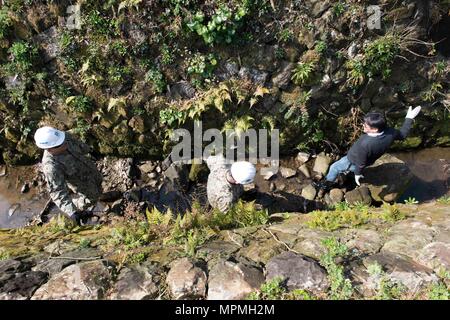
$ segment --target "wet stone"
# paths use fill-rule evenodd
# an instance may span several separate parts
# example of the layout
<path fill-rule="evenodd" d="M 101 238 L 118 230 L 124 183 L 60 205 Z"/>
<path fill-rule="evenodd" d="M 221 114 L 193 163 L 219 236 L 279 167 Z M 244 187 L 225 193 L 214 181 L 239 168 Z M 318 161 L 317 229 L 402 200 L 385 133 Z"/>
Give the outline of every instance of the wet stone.
<path fill-rule="evenodd" d="M 39 271 L 47 273 L 51 276 L 60 272 L 66 267 L 70 265 L 75 263 L 75 260 L 55 259 L 50 259 L 48 260 L 43 262 L 39 264 L 32 268 L 33 271 Z"/>
<path fill-rule="evenodd" d="M 355 204 L 360 203 L 370 205 L 372 201 L 372 199 L 370 193 L 369 188 L 365 186 L 360 186 L 353 190 L 346 193 L 345 195 L 345 199 L 347 203 L 351 204 Z"/>

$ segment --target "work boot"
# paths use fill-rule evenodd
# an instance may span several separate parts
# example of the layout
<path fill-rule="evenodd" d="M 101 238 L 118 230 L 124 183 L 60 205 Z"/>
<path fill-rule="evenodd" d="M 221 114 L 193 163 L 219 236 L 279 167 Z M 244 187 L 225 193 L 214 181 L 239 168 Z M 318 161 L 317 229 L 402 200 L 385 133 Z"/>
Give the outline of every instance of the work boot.
<path fill-rule="evenodd" d="M 75 212 L 71 217 L 70 215 L 70 219 L 76 223 L 77 225 L 81 226 L 85 224 L 87 224 L 86 223 L 91 216 L 92 218 L 92 213 L 83 210 Z"/>
<path fill-rule="evenodd" d="M 336 182 L 325 180 L 327 179 L 323 179 L 323 180 L 317 182 L 313 182 L 312 184 L 316 189 L 325 191 L 326 192 L 332 189 L 336 184 Z"/>

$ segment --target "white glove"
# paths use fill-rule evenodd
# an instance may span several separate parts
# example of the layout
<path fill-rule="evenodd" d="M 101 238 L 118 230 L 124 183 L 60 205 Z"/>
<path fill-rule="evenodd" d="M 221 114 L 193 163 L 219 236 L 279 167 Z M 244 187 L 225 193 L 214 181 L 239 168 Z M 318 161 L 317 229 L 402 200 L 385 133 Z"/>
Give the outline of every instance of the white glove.
<path fill-rule="evenodd" d="M 407 114 L 405 118 L 407 118 L 414 119 L 419 113 L 421 109 L 421 106 L 415 107 L 417 108 L 412 109 L 411 105 L 408 110 Z"/>
<path fill-rule="evenodd" d="M 364 178 L 364 176 L 362 175 L 355 175 L 355 181 L 358 186 L 360 186 L 360 184 L 359 180 L 362 178 Z"/>

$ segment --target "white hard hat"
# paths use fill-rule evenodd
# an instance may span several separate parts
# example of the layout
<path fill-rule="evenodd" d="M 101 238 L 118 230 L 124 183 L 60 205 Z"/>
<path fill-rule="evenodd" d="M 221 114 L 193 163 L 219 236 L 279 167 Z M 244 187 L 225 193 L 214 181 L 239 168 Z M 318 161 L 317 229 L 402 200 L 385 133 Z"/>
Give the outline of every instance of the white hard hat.
<path fill-rule="evenodd" d="M 253 182 L 256 173 L 256 169 L 254 165 L 252 163 L 245 161 L 240 161 L 233 163 L 231 167 L 231 174 L 233 178 L 237 183 L 242 184 L 249 184 Z"/>
<path fill-rule="evenodd" d="M 50 127 L 42 127 L 37 130 L 34 136 L 35 141 L 37 146 L 42 149 L 47 149 L 59 146 L 64 143 L 65 139 L 65 133 L 54 128 Z"/>

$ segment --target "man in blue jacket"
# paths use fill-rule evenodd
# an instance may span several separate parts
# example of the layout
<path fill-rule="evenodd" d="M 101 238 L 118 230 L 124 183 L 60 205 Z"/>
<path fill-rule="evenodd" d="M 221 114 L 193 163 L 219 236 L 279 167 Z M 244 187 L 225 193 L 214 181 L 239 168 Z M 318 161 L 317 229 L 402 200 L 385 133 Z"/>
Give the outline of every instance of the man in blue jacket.
<path fill-rule="evenodd" d="M 371 165 L 386 152 L 392 143 L 396 140 L 402 140 L 406 138 L 411 128 L 414 119 L 420 111 L 421 107 L 419 106 L 415 108 L 409 107 L 405 120 L 400 130 L 394 128 L 386 127 L 386 121 L 383 115 L 378 112 L 371 112 L 366 115 L 364 119 L 364 134 L 352 146 L 346 155 L 338 161 L 332 164 L 325 179 L 313 184 L 318 188 L 327 191 L 336 185 L 336 180 L 339 174 L 346 171 L 352 171 L 355 175 L 355 182 L 359 187 L 360 181 L 363 177 L 362 173 L 364 168 Z"/>

